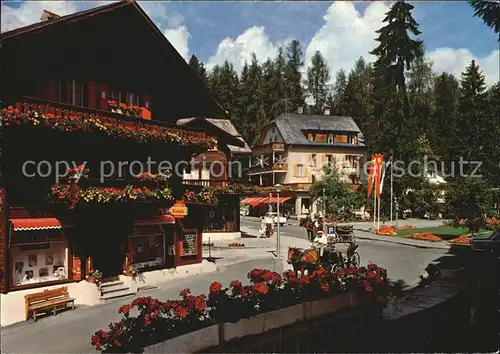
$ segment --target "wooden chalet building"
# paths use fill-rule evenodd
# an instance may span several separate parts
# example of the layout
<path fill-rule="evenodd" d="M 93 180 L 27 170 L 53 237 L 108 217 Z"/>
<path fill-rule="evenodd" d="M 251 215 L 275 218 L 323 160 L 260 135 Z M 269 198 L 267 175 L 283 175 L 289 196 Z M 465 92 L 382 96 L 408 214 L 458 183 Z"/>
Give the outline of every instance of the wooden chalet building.
<path fill-rule="evenodd" d="M 194 157 L 191 166 L 184 172 L 184 184 L 200 186 L 206 191 L 214 190 L 219 191 L 236 186 L 242 187 L 252 185 L 246 176 L 251 160 L 252 150 L 241 136 L 235 127 L 229 119 L 223 119 L 198 117 L 181 119 L 177 123 L 183 126 L 198 128 L 218 138 L 218 150 L 204 152 Z M 202 234 L 203 241 L 207 243 L 216 240 L 229 240 L 241 237 L 240 224 L 240 193 L 233 192 L 216 194 L 215 202 L 203 209 L 205 221 Z M 201 195 L 192 195 L 193 199 L 198 200 Z"/>
<path fill-rule="evenodd" d="M 17 311 L 24 312 L 24 295 L 65 283 L 77 303 L 91 304 L 95 285 L 80 280 L 91 280 L 98 270 L 104 279 L 122 280 L 138 270 L 144 274 L 145 282 L 162 281 L 163 269 L 202 262 L 202 243 L 201 234 L 206 222 L 196 208 L 183 204 L 191 187 L 198 194 L 198 187 L 184 184 L 182 173 L 175 173 L 175 164 L 205 151 L 218 150 L 217 136 L 188 125 L 180 126 L 175 122 L 182 117 L 218 117 L 227 115 L 202 82 L 135 1 L 116 3 L 61 17 L 46 12 L 41 22 L 0 34 L 2 75 L 1 96 L 2 141 L 0 199 L 0 289 L 2 293 L 2 326 L 20 320 Z M 55 174 L 67 172 L 62 162 L 68 162 L 71 167 L 85 165 L 85 172 L 78 168 L 58 181 Z M 218 137 L 234 145 L 245 146 L 236 138 L 219 132 Z M 142 166 L 150 166 L 151 174 L 138 175 Z M 20 295 L 7 302 L 5 293 Z M 160 174 L 165 172 L 165 160 L 168 179 Z"/>

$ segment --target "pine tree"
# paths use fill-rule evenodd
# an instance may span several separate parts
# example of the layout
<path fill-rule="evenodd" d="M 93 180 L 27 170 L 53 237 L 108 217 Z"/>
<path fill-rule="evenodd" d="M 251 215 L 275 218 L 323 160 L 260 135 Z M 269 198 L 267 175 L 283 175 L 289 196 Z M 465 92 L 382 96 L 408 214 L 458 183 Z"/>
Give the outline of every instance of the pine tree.
<path fill-rule="evenodd" d="M 473 59 L 471 63 L 461 75 L 460 86 L 459 109 L 459 129 L 460 145 L 457 151 L 458 156 L 462 157 L 466 161 L 483 161 L 484 155 L 489 153 L 485 150 L 485 142 L 482 138 L 483 133 L 491 128 L 487 113 L 487 100 L 485 78 L 478 66 Z M 473 166 L 467 166 L 469 170 Z"/>
<path fill-rule="evenodd" d="M 300 42 L 294 39 L 287 48 L 286 76 L 287 86 L 288 91 L 287 96 L 290 101 L 291 107 L 289 107 L 290 111 L 295 111 L 300 106 L 304 106 L 304 91 L 302 85 L 302 78 L 301 69 L 303 65 L 302 56 L 302 52 Z"/>
<path fill-rule="evenodd" d="M 318 50 L 313 56 L 311 60 L 311 65 L 307 70 L 307 77 L 306 84 L 307 90 L 314 102 L 312 109 L 312 114 L 322 114 L 324 106 L 326 105 L 328 93 L 328 89 L 327 85 L 330 78 L 329 70 L 325 60 Z"/>
<path fill-rule="evenodd" d="M 378 147 L 386 151 L 391 150 L 393 154 L 400 150 L 405 142 L 402 138 L 403 120 L 408 118 L 409 106 L 406 89 L 405 70 L 410 70 L 411 64 L 417 56 L 422 54 L 422 42 L 411 38 L 410 35 L 417 36 L 422 33 L 418 30 L 418 23 L 413 19 L 411 12 L 414 7 L 403 1 L 398 1 L 391 8 L 382 22 L 387 24 L 375 32 L 379 35 L 376 39 L 380 44 L 370 53 L 377 56 L 374 68 L 375 101 L 376 105 L 375 112 L 379 120 L 380 127 L 386 139 Z"/>
<path fill-rule="evenodd" d="M 336 73 L 335 84 L 334 82 L 331 98 L 329 104 L 333 113 L 337 115 L 346 115 L 348 110 L 347 105 L 344 99 L 347 83 L 348 83 L 347 78 L 345 71 L 342 69 Z"/>
<path fill-rule="evenodd" d="M 493 29 L 496 33 L 500 33 L 500 3 L 496 1 L 472 0 L 468 4 L 475 10 L 474 15 L 475 16 L 481 17 L 487 26 Z M 499 40 L 500 42 L 500 35 Z"/>
<path fill-rule="evenodd" d="M 454 156 L 455 147 L 458 141 L 458 107 L 459 85 L 458 80 L 452 75 L 447 73 L 443 73 L 434 79 L 433 94 L 434 108 L 429 128 L 428 135 L 432 145 L 435 146 L 435 150 L 445 165 L 449 167 Z"/>
<path fill-rule="evenodd" d="M 196 73 L 202 80 L 205 84 L 208 84 L 208 75 L 203 63 L 199 61 L 199 59 L 194 54 L 190 57 L 189 64 L 189 65 Z"/>

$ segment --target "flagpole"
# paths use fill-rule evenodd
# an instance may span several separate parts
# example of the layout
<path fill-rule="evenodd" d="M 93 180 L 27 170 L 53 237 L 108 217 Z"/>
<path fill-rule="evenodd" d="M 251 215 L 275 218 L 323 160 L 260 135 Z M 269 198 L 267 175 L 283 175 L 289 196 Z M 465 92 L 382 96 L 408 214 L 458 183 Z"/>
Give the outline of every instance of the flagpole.
<path fill-rule="evenodd" d="M 377 209 L 376 204 L 376 191 L 374 191 L 373 196 L 373 203 L 374 201 L 373 210 L 373 230 L 377 229 L 376 228 L 376 213 Z"/>
<path fill-rule="evenodd" d="M 393 162 L 393 156 L 391 156 L 391 160 L 390 162 L 391 166 L 391 170 L 390 183 L 391 184 L 390 189 L 390 222 L 392 226 L 393 220 Z"/>
<path fill-rule="evenodd" d="M 377 212 L 378 216 L 378 228 L 380 228 L 380 211 L 381 199 L 379 195 L 378 200 L 378 214 Z"/>

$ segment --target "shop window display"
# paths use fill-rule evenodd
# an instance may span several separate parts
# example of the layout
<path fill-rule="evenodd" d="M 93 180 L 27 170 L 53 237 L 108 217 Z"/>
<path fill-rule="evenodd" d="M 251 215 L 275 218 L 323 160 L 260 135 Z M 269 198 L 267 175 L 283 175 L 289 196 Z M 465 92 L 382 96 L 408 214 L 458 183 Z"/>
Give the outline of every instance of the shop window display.
<path fill-rule="evenodd" d="M 17 231 L 13 233 L 12 240 L 11 251 L 13 262 L 13 281 L 15 286 L 68 279 L 68 253 L 67 242 L 60 230 L 39 230 L 35 231 Z"/>
<path fill-rule="evenodd" d="M 163 230 L 160 225 L 142 225 L 134 227 L 134 232 L 131 238 L 131 248 L 133 265 L 138 269 L 163 265 L 165 261 L 165 239 Z"/>

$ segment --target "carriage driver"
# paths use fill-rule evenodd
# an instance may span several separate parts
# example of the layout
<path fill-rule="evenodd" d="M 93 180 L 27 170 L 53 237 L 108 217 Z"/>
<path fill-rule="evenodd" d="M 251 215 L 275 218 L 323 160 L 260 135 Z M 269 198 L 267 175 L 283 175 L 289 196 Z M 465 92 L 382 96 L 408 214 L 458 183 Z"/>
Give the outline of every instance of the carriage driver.
<path fill-rule="evenodd" d="M 324 235 L 323 231 L 319 230 L 318 229 L 317 234 L 313 242 L 313 247 L 318 249 L 320 254 L 320 257 L 323 257 L 324 250 L 326 247 L 328 243 L 326 235 Z"/>

